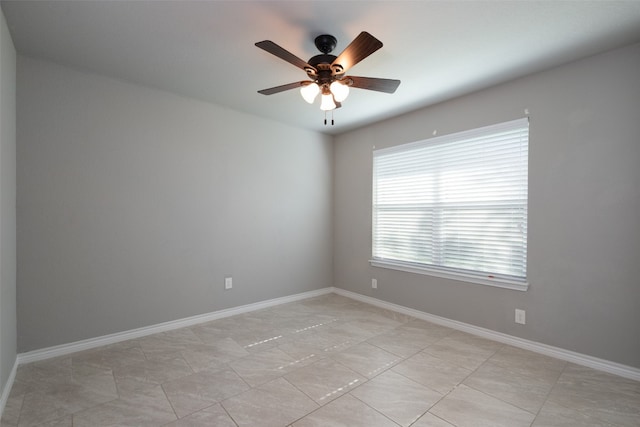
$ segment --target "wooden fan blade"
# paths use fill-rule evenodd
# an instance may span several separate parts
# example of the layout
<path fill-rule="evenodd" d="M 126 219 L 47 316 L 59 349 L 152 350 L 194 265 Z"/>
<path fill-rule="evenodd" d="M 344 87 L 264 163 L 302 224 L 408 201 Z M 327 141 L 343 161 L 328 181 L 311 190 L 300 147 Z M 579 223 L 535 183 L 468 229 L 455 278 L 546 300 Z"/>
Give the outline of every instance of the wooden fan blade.
<path fill-rule="evenodd" d="M 400 80 L 374 78 L 353 76 L 349 76 L 342 79 L 342 81 L 350 81 L 350 86 L 356 88 L 371 90 L 388 93 L 394 93 L 401 82 Z"/>
<path fill-rule="evenodd" d="M 383 43 L 367 32 L 362 31 L 333 62 L 331 67 L 335 74 L 340 74 L 345 72 L 350 68 L 370 55 L 382 47 Z M 339 66 L 342 70 L 335 69 Z"/>
<path fill-rule="evenodd" d="M 256 46 L 284 60 L 305 71 L 312 70 L 313 73 L 317 73 L 317 70 L 306 62 L 275 43 L 269 40 L 265 40 L 260 42 L 255 43 Z"/>
<path fill-rule="evenodd" d="M 302 82 L 296 82 L 283 85 L 266 89 L 260 90 L 257 92 L 266 95 L 270 95 L 282 92 L 288 90 L 298 88 L 302 86 L 305 82 L 301 81 Z"/>

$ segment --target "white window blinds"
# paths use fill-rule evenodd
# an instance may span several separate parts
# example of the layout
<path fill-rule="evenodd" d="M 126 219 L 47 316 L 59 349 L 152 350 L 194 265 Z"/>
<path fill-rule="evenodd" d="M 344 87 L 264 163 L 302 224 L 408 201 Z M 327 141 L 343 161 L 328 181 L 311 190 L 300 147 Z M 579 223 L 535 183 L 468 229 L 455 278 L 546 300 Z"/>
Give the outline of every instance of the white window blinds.
<path fill-rule="evenodd" d="M 520 282 L 526 282 L 527 252 L 528 135 L 527 118 L 375 151 L 373 157 L 373 261 L 388 261 L 413 267 L 439 270 L 484 278 Z"/>

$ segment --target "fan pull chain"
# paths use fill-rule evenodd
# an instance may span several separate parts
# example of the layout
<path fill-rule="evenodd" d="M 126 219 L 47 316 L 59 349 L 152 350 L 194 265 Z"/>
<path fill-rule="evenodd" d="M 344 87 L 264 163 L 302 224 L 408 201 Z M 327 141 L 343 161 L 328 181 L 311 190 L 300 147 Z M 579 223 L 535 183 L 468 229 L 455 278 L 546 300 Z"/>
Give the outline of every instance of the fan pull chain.
<path fill-rule="evenodd" d="M 324 111 L 325 118 L 324 119 L 324 125 L 326 126 L 328 122 L 327 117 L 327 111 Z M 332 127 L 334 125 L 333 110 L 331 110 L 331 123 Z"/>

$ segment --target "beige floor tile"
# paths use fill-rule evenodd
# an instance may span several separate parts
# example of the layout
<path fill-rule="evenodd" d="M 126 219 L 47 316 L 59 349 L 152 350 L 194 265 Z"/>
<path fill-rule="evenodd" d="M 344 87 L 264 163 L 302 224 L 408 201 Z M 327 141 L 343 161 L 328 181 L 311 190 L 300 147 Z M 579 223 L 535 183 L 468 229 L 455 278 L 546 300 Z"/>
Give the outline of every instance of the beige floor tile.
<path fill-rule="evenodd" d="M 298 390 L 286 380 L 281 377 L 270 382 L 226 400 L 221 403 L 238 426 L 242 427 L 246 426 L 277 427 L 285 426 L 313 411 L 318 407 L 310 398 Z"/>
<path fill-rule="evenodd" d="M 42 361 L 18 366 L 16 376 L 16 383 L 21 383 L 25 386 L 22 393 L 34 390 L 27 385 L 34 384 L 38 389 L 47 384 L 58 384 L 67 381 L 71 373 L 72 367 L 72 361 L 69 356 L 68 358 L 64 358 Z"/>
<path fill-rule="evenodd" d="M 73 366 L 91 365 L 98 367 L 110 369 L 116 367 L 121 367 L 145 361 L 145 355 L 141 348 L 136 346 L 123 346 L 114 345 L 98 349 L 84 352 L 71 356 Z"/>
<path fill-rule="evenodd" d="M 228 364 L 245 381 L 252 387 L 260 385 L 282 376 L 291 370 L 297 367 L 296 360 L 277 348 L 271 348 L 258 353 L 252 354 L 243 358 L 234 361 Z"/>
<path fill-rule="evenodd" d="M 157 385 L 192 374 L 194 372 L 183 358 L 178 357 L 174 359 L 160 360 L 148 360 L 139 363 L 113 368 L 113 374 L 119 391 L 132 391 L 138 388 L 154 384 Z"/>
<path fill-rule="evenodd" d="M 49 421 L 41 424 L 38 424 L 38 427 L 72 427 L 73 425 L 73 420 L 72 415 L 68 415 L 61 418 L 54 420 Z"/>
<path fill-rule="evenodd" d="M 308 332 L 319 331 L 333 326 L 340 320 L 333 315 L 323 314 L 309 314 L 307 315 L 296 315 L 296 318 L 291 319 L 290 321 L 295 328 L 293 332 L 294 335 L 299 336 Z"/>
<path fill-rule="evenodd" d="M 63 400 L 58 397 L 55 393 L 50 394 L 46 392 L 44 393 L 32 392 L 24 396 L 26 405 L 23 405 L 19 419 L 19 426 L 35 426 L 48 421 L 56 420 L 62 417 L 67 416 L 72 414 L 72 410 L 65 405 Z M 75 406 L 78 403 L 74 402 Z M 83 403 L 86 403 L 86 399 Z"/>
<path fill-rule="evenodd" d="M 17 426 L 24 399 L 24 395 L 10 395 L 7 400 L 5 406 L 0 422 L 5 425 Z"/>
<path fill-rule="evenodd" d="M 334 354 L 330 357 L 358 373 L 368 378 L 372 378 L 387 370 L 394 365 L 403 359 L 398 356 L 388 352 L 365 342 L 351 347 L 338 353 Z"/>
<path fill-rule="evenodd" d="M 384 349 L 404 357 L 408 357 L 450 335 L 454 332 L 452 329 L 444 327 L 425 321 L 414 319 L 384 334 L 378 335 L 368 341 Z"/>
<path fill-rule="evenodd" d="M 327 329 L 324 333 L 328 336 L 335 336 L 336 340 L 348 339 L 351 345 L 364 341 L 376 335 L 375 329 L 371 325 L 367 325 L 366 321 L 358 320 L 350 320 L 337 322 L 334 326 Z M 382 333 L 390 328 L 384 328 L 381 332 Z"/>
<path fill-rule="evenodd" d="M 206 323 L 206 325 L 223 330 L 234 332 L 238 330 L 243 330 L 249 328 L 253 322 L 247 317 L 243 314 L 239 315 L 221 318 L 210 322 Z"/>
<path fill-rule="evenodd" d="M 425 348 L 424 352 L 428 353 L 436 357 L 442 358 L 465 368 L 474 370 L 497 352 L 503 345 L 499 343 L 460 332 L 456 332 L 448 336 Z"/>
<path fill-rule="evenodd" d="M 184 350 L 180 353 L 192 369 L 196 372 L 204 370 L 216 370 L 233 361 L 251 354 L 231 338 L 223 338 L 206 344 L 191 346 Z"/>
<path fill-rule="evenodd" d="M 98 373 L 86 372 L 82 372 L 82 370 L 72 369 L 70 384 L 77 385 L 86 390 L 95 393 L 107 396 L 115 396 L 117 392 L 116 384 L 113 375 L 112 371 L 102 371 Z"/>
<path fill-rule="evenodd" d="M 363 383 L 366 378 L 343 365 L 330 359 L 326 359 L 305 367 L 299 369 L 285 376 L 287 380 L 314 400 L 318 404 L 323 405 L 347 392 Z"/>
<path fill-rule="evenodd" d="M 411 319 L 409 316 L 377 307 L 362 303 L 356 309 L 351 311 L 345 320 L 350 321 L 357 321 L 366 323 L 368 328 L 372 329 L 375 333 L 383 333 L 385 329 L 390 329 L 406 323 Z"/>
<path fill-rule="evenodd" d="M 189 328 L 183 328 L 175 330 L 157 334 L 142 338 L 137 341 L 146 359 L 153 360 L 159 360 L 172 359 L 179 356 L 181 351 L 203 344 L 202 340 Z"/>
<path fill-rule="evenodd" d="M 401 325 L 402 323 L 396 320 L 377 315 L 367 315 L 359 319 L 352 320 L 345 322 L 344 327 L 347 329 L 351 328 L 355 331 L 361 331 L 362 337 L 369 337 L 384 333 L 393 329 L 396 327 Z"/>
<path fill-rule="evenodd" d="M 224 410 L 220 404 L 214 404 L 214 405 L 180 419 L 167 424 L 163 427 L 236 427 L 236 425 L 225 410 Z"/>
<path fill-rule="evenodd" d="M 368 339 L 367 342 L 396 355 L 400 357 L 405 358 L 413 355 L 424 349 L 427 345 L 432 344 L 441 338 L 431 338 L 424 334 L 423 331 L 415 328 L 409 329 L 396 328 L 386 333 L 378 335 Z"/>
<path fill-rule="evenodd" d="M 369 335 L 368 333 L 358 329 L 348 328 L 344 328 L 345 322 L 339 322 L 333 326 L 317 331 L 302 338 L 295 341 L 309 344 L 320 345 L 323 353 L 328 355 L 334 353 L 342 351 L 365 340 Z"/>
<path fill-rule="evenodd" d="M 187 344 L 176 343 L 172 342 L 170 338 L 160 335 L 154 335 L 140 339 L 140 348 L 145 360 L 162 360 L 173 359 L 181 356 L 180 351 L 190 348 Z"/>
<path fill-rule="evenodd" d="M 312 334 L 315 336 L 288 342 L 277 347 L 279 349 L 295 360 L 298 366 L 304 366 L 306 365 L 328 357 L 332 352 L 326 349 L 333 347 L 331 346 L 333 345 L 325 340 L 319 339 L 317 334 Z"/>
<path fill-rule="evenodd" d="M 519 370 L 513 371 L 494 364 L 489 360 L 479 368 L 463 382 L 463 384 L 535 414 L 540 410 L 556 381 L 547 379 L 544 376 L 536 377 L 524 375 Z"/>
<path fill-rule="evenodd" d="M 496 365 L 522 375 L 530 376 L 556 382 L 566 365 L 566 362 L 561 360 L 532 352 L 527 350 L 505 345 L 490 358 L 490 362 Z"/>
<path fill-rule="evenodd" d="M 438 358 L 426 353 L 421 352 L 391 368 L 395 372 L 423 385 L 441 393 L 447 393 L 472 373 L 470 369 L 464 368 L 447 360 Z"/>
<path fill-rule="evenodd" d="M 177 418 L 160 385 L 137 390 L 133 393 L 122 393 L 120 398 L 79 412 L 73 415 L 73 427 L 81 427 L 124 426 L 132 426 L 149 427 L 162 425 L 177 419 Z"/>
<path fill-rule="evenodd" d="M 549 396 L 548 401 L 579 412 L 587 417 L 610 422 L 618 426 L 628 427 L 637 427 L 640 423 L 640 383 L 585 367 L 569 364 L 563 372 L 554 388 Z"/>
<path fill-rule="evenodd" d="M 190 328 L 180 328 L 158 334 L 156 335 L 166 339 L 171 343 L 185 347 L 201 344 L 202 342 L 193 332 Z"/>
<path fill-rule="evenodd" d="M 353 390 L 349 393 L 402 426 L 408 427 L 425 413 L 432 406 L 441 399 L 443 395 L 392 371 L 387 371 L 373 379 Z"/>
<path fill-rule="evenodd" d="M 616 425 L 603 421 L 576 410 L 563 407 L 552 402 L 546 402 L 536 417 L 532 427 L 616 427 Z"/>
<path fill-rule="evenodd" d="M 411 427 L 456 427 L 451 424 L 441 419 L 430 413 L 425 413 L 419 420 L 414 423 Z"/>
<path fill-rule="evenodd" d="M 249 389 L 249 386 L 232 370 L 225 370 L 216 372 L 200 372 L 168 382 L 162 386 L 176 414 L 180 418 L 205 408 L 213 404 L 240 393 Z"/>
<path fill-rule="evenodd" d="M 458 427 L 465 427 L 470 426 L 479 427 L 483 426 L 490 427 L 529 427 L 534 419 L 534 415 L 528 412 L 468 387 L 464 385 L 460 385 L 428 411 Z"/>
<path fill-rule="evenodd" d="M 14 382 L 11 388 L 9 395 L 11 397 L 18 397 L 23 396 L 30 391 L 42 388 L 42 384 L 39 384 L 36 382 L 32 384 L 29 384 L 23 381 L 19 373 L 18 373 L 15 378 Z"/>
<path fill-rule="evenodd" d="M 411 318 L 401 327 L 410 328 L 415 328 L 425 330 L 429 336 L 443 338 L 449 335 L 457 331 L 448 327 L 442 326 L 435 323 L 420 319 L 415 318 Z"/>
<path fill-rule="evenodd" d="M 192 332 L 195 335 L 205 344 L 212 344 L 220 340 L 230 338 L 233 330 L 222 328 L 217 325 L 217 321 L 213 321 L 193 326 L 189 328 Z"/>
<path fill-rule="evenodd" d="M 266 319 L 260 324 L 255 326 L 251 331 L 255 333 L 259 340 L 264 340 L 273 337 L 280 337 L 277 344 L 280 344 L 291 339 L 295 339 L 301 335 L 312 330 L 306 328 L 311 328 L 315 325 L 315 321 L 307 322 L 302 322 L 291 319 L 292 320 L 287 320 L 280 318 L 276 318 L 270 321 Z"/>
<path fill-rule="evenodd" d="M 398 427 L 398 425 L 370 407 L 350 395 L 344 395 L 294 423 L 292 427 L 394 427 Z"/>
<path fill-rule="evenodd" d="M 289 335 L 274 331 L 270 331 L 261 333 L 251 330 L 241 333 L 233 334 L 232 338 L 249 353 L 258 353 L 285 343 L 293 338 Z"/>
<path fill-rule="evenodd" d="M 79 374 L 59 377 L 57 383 L 47 382 L 45 387 L 37 391 L 26 393 L 22 402 L 19 424 L 21 426 L 29 426 L 51 421 L 118 398 L 114 379 L 109 371 L 91 375 L 83 375 Z"/>

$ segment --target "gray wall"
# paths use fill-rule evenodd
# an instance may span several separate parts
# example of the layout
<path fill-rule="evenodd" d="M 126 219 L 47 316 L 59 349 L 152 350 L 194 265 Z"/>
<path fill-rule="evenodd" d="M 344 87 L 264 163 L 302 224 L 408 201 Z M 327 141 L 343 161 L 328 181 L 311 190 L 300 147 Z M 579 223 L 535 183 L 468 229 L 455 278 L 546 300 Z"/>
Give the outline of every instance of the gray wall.
<path fill-rule="evenodd" d="M 3 13 L 0 10 L 0 396 L 3 391 L 16 359 L 16 203 L 16 54 Z"/>
<path fill-rule="evenodd" d="M 332 285 L 332 139 L 201 102 L 19 56 L 18 61 L 18 208 L 18 349 L 23 352 L 326 287 Z M 234 289 L 224 292 L 224 275 L 233 275 Z"/>
<path fill-rule="evenodd" d="M 640 165 L 640 45 L 634 45 L 540 73 L 339 136 L 334 144 L 334 284 L 341 288 L 466 323 L 640 368 Z M 367 263 L 371 253 L 371 177 L 372 145 L 379 148 L 429 138 L 436 129 L 440 135 L 522 117 L 526 108 L 530 110 L 529 225 L 528 267 L 530 287 L 527 293 L 372 267 Z M 514 308 L 526 309 L 527 325 L 515 325 Z M 370 289 L 371 278 L 378 278 L 378 290 Z"/>

